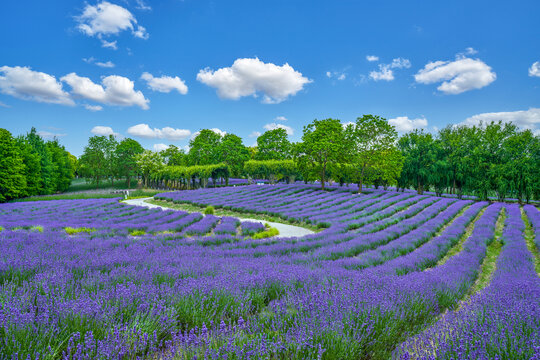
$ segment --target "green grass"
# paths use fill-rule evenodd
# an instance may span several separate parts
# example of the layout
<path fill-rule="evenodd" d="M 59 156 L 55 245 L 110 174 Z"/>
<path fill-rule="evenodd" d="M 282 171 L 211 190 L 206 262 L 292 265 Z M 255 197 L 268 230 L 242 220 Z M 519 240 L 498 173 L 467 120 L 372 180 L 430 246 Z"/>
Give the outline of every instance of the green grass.
<path fill-rule="evenodd" d="M 61 200 L 67 200 L 88 199 L 111 198 L 123 198 L 123 194 L 119 193 L 114 194 L 108 193 L 103 194 L 95 193 L 77 193 L 75 194 L 65 193 L 63 194 L 49 195 L 41 196 L 37 196 L 12 200 L 11 202 L 27 202 L 38 201 Z M 139 190 L 130 190 L 130 195 L 128 199 L 144 198 L 151 197 L 164 192 L 163 190 L 143 189 Z"/>
<path fill-rule="evenodd" d="M 127 189 L 127 180 L 115 180 L 113 185 L 110 180 L 100 181 L 100 184 L 98 185 L 88 182 L 84 179 L 73 179 L 71 184 L 66 192 L 84 191 L 88 190 L 105 189 Z M 130 189 L 137 189 L 137 179 L 131 179 Z"/>
<path fill-rule="evenodd" d="M 272 222 L 284 223 L 306 228 L 316 232 L 327 226 L 326 224 L 320 225 L 319 226 L 302 222 L 296 222 L 277 217 L 262 214 L 243 212 L 221 208 L 217 208 L 215 211 L 215 216 L 227 216 L 241 218 L 247 218 Z M 157 205 L 177 210 L 181 210 L 189 212 L 199 212 L 203 213 L 206 207 L 185 203 L 174 203 L 170 201 L 152 199 L 147 201 L 148 203 Z"/>

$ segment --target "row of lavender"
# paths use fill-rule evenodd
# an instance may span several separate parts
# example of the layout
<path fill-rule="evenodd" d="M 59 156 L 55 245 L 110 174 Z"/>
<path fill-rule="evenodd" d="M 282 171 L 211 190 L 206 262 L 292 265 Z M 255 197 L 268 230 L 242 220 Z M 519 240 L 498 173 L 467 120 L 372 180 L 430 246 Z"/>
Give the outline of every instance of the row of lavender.
<path fill-rule="evenodd" d="M 193 202 L 268 213 L 299 221 L 328 222 L 329 227 L 319 233 L 301 238 L 230 241 L 232 235 L 218 235 L 218 229 L 234 226 L 234 219 L 223 218 L 214 228 L 214 236 L 184 238 L 155 233 L 135 238 L 122 236 L 106 227 L 96 233 L 73 236 L 45 229 L 43 233 L 5 230 L 0 236 L 5 249 L 0 256 L 2 277 L 0 322 L 5 335 L 0 353 L 21 357 L 60 358 L 130 358 L 162 352 L 165 357 L 187 358 L 345 358 L 388 358 L 396 346 L 459 301 L 474 281 L 493 235 L 502 205 L 470 202 L 383 192 L 361 195 L 338 191 L 322 193 L 308 186 L 249 186 L 179 193 L 172 196 L 193 196 Z M 433 268 L 460 239 L 464 250 Z M 74 213 L 93 207 L 91 202 L 73 201 Z M 54 213 L 41 208 L 37 219 L 53 222 Z M 9 210 L 30 221 L 33 216 L 21 208 Z M 114 218 L 115 210 L 107 209 L 105 217 Z M 472 225 L 472 236 L 465 235 Z"/>
<path fill-rule="evenodd" d="M 220 218 L 212 215 L 204 216 L 200 213 L 190 213 L 183 211 L 152 209 L 141 207 L 135 207 L 121 203 L 116 199 L 92 199 L 94 200 L 78 201 L 67 200 L 4 204 L 0 209 L 0 226 L 7 229 L 24 229 L 38 226 L 42 229 L 57 230 L 67 227 L 74 228 L 90 228 L 94 230 L 113 231 L 118 234 L 126 234 L 137 230 L 145 232 L 157 233 L 161 232 L 203 236 L 214 234 L 227 234 L 231 236 L 248 236 L 264 230 L 263 224 L 256 222 L 246 222 L 240 223 L 238 219 L 230 217 Z"/>

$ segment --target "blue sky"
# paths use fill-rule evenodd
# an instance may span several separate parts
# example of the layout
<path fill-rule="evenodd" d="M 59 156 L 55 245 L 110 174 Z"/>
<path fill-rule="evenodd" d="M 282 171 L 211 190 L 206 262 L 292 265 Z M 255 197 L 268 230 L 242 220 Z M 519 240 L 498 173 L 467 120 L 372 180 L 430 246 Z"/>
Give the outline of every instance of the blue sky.
<path fill-rule="evenodd" d="M 335 117 L 347 122 L 370 112 L 388 118 L 402 132 L 417 127 L 430 131 L 451 124 L 501 119 L 540 132 L 540 29 L 537 18 L 540 8 L 539 1 L 432 1 L 243 1 L 165 0 L 65 1 L 7 1 L 0 11 L 0 125 L 16 135 L 26 132 L 33 126 L 45 136 L 56 136 L 74 155 L 80 155 L 90 135 L 113 133 L 138 139 L 146 148 L 160 148 L 161 144 L 187 145 L 191 136 L 202 128 L 213 128 L 241 135 L 246 145 L 253 145 L 257 134 L 276 126 L 287 127 L 293 141 L 300 140 L 303 126 L 316 118 Z"/>

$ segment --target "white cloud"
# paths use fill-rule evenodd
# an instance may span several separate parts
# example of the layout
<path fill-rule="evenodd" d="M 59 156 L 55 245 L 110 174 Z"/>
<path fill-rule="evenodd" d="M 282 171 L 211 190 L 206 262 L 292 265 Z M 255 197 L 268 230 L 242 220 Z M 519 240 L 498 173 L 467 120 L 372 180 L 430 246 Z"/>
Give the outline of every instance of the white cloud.
<path fill-rule="evenodd" d="M 81 15 L 75 18 L 78 23 L 78 29 L 85 34 L 89 36 L 96 36 L 101 40 L 104 47 L 116 48 L 116 41 L 109 42 L 101 38 L 104 36 L 117 35 L 121 32 L 129 29 L 135 37 L 145 39 L 149 36 L 145 28 L 137 24 L 137 20 L 130 11 L 118 5 L 110 3 L 106 1 L 102 1 L 94 6 L 87 4 Z"/>
<path fill-rule="evenodd" d="M 25 100 L 31 100 L 39 102 L 60 104 L 67 105 L 74 105 L 73 101 L 70 97 L 68 93 L 63 90 L 61 82 L 57 81 L 54 76 L 41 72 L 34 71 L 30 68 L 17 66 L 13 67 L 3 66 L 0 69 L 0 92 Z"/>
<path fill-rule="evenodd" d="M 91 133 L 95 135 L 102 136 L 107 136 L 111 135 L 118 136 L 119 134 L 114 132 L 112 128 L 107 126 L 96 126 L 91 129 Z"/>
<path fill-rule="evenodd" d="M 264 129 L 269 130 L 273 130 L 279 128 L 280 128 L 284 129 L 287 133 L 289 135 L 293 135 L 294 131 L 292 127 L 286 125 L 274 123 L 270 123 L 265 125 L 264 124 Z"/>
<path fill-rule="evenodd" d="M 525 129 L 531 129 L 536 135 L 540 135 L 540 108 L 531 108 L 528 110 L 505 112 L 499 112 L 483 113 L 471 116 L 461 123 L 464 125 L 479 125 L 480 122 L 487 123 L 494 121 L 496 122 L 500 120 L 513 123 L 519 127 Z"/>
<path fill-rule="evenodd" d="M 410 119 L 406 116 L 397 117 L 388 120 L 389 124 L 394 126 L 398 132 L 407 132 L 411 131 L 415 129 L 425 129 L 428 125 L 427 119 L 423 118 Z"/>
<path fill-rule="evenodd" d="M 379 60 L 379 57 L 374 55 L 367 55 L 366 58 L 366 60 L 370 62 L 374 62 Z"/>
<path fill-rule="evenodd" d="M 139 10 L 151 10 L 153 9 L 142 0 L 136 0 L 137 6 L 136 8 Z"/>
<path fill-rule="evenodd" d="M 43 138 L 46 139 L 52 139 L 65 136 L 68 134 L 62 133 L 54 133 L 47 131 L 38 131 L 37 134 Z"/>
<path fill-rule="evenodd" d="M 158 92 L 168 93 L 173 90 L 177 90 L 181 94 L 185 95 L 188 91 L 188 87 L 186 85 L 184 81 L 177 76 L 173 77 L 168 76 L 156 77 L 145 71 L 140 77 L 147 82 L 148 87 L 154 91 L 160 91 Z"/>
<path fill-rule="evenodd" d="M 471 47 L 467 47 L 469 48 L 466 48 L 465 53 L 469 55 L 473 55 L 478 53 L 479 52 L 475 49 Z"/>
<path fill-rule="evenodd" d="M 191 134 L 190 130 L 182 129 L 175 129 L 171 127 L 165 127 L 161 129 L 156 128 L 152 129 L 148 124 L 141 124 L 143 123 L 130 127 L 127 131 L 128 134 L 144 138 L 165 139 L 169 140 L 174 141 L 180 140 L 188 138 Z"/>
<path fill-rule="evenodd" d="M 536 62 L 534 62 L 529 69 L 528 74 L 532 77 L 540 77 L 540 62 L 538 61 Z"/>
<path fill-rule="evenodd" d="M 218 128 L 212 128 L 208 130 L 210 130 L 219 135 L 222 137 L 228 133 L 225 131 L 223 131 Z M 191 139 L 195 139 L 200 133 L 200 131 L 197 131 L 191 135 Z"/>
<path fill-rule="evenodd" d="M 348 127 L 349 125 L 356 126 L 356 123 L 354 122 L 349 121 L 349 122 L 342 123 L 342 126 L 344 129 Z"/>
<path fill-rule="evenodd" d="M 261 134 L 262 133 L 258 131 L 254 131 L 248 136 L 251 138 L 255 137 L 259 137 Z"/>
<path fill-rule="evenodd" d="M 213 71 L 208 68 L 199 71 L 197 75 L 197 80 L 209 86 L 216 88 L 219 97 L 225 99 L 238 99 L 245 96 L 252 96 L 256 97 L 258 93 L 263 93 L 263 103 L 279 103 L 296 94 L 303 89 L 304 85 L 313 81 L 305 77 L 299 72 L 295 70 L 287 63 L 281 66 L 276 65 L 272 63 L 265 63 L 256 58 L 240 58 L 234 61 L 233 66 L 223 68 Z"/>
<path fill-rule="evenodd" d="M 115 67 L 115 64 L 110 61 L 106 61 L 108 62 L 96 62 L 95 64 L 100 67 L 107 68 L 111 68 Z"/>
<path fill-rule="evenodd" d="M 86 58 L 82 58 L 83 61 L 90 64 L 94 63 L 96 59 L 95 58 L 91 56 L 92 57 Z"/>
<path fill-rule="evenodd" d="M 154 151 L 158 152 L 162 151 L 167 150 L 169 146 L 165 144 L 161 143 L 157 143 L 159 144 L 154 144 L 153 147 Z"/>
<path fill-rule="evenodd" d="M 375 81 L 385 80 L 386 81 L 390 81 L 394 80 L 394 76 L 393 69 L 410 68 L 411 64 L 410 60 L 402 58 L 394 58 L 390 64 L 378 64 L 379 71 L 371 71 L 369 75 L 370 78 Z"/>
<path fill-rule="evenodd" d="M 111 75 L 103 78 L 102 81 L 103 86 L 95 83 L 88 78 L 79 76 L 75 73 L 70 73 L 60 79 L 71 86 L 74 95 L 101 103 L 106 104 L 122 106 L 132 106 L 136 105 L 145 110 L 149 108 L 148 104 L 149 100 L 145 98 L 141 91 L 134 91 L 134 82 L 127 78 L 116 75 Z"/>
<path fill-rule="evenodd" d="M 0 102 L 0 107 L 8 108 L 12 107 L 2 102 Z"/>
<path fill-rule="evenodd" d="M 99 111 L 103 110 L 103 107 L 99 105 L 93 105 L 85 104 L 84 107 L 88 110 L 92 111 L 96 112 L 94 111 Z"/>
<path fill-rule="evenodd" d="M 110 41 L 110 42 L 103 39 L 101 39 L 102 47 L 107 48 L 114 49 L 112 50 L 117 50 L 117 41 Z"/>
<path fill-rule="evenodd" d="M 325 75 L 329 78 L 335 78 L 338 80 L 345 80 L 347 76 L 347 74 L 343 71 L 332 71 L 334 72 L 327 71 Z"/>
<path fill-rule="evenodd" d="M 286 117 L 282 116 L 278 116 L 273 120 L 278 121 L 287 121 L 288 119 Z"/>
<path fill-rule="evenodd" d="M 496 75 L 489 66 L 479 59 L 474 59 L 463 57 L 459 57 L 454 61 L 439 61 L 431 62 L 425 65 L 424 69 L 420 70 L 415 76 L 416 82 L 426 84 L 442 82 L 443 83 L 436 88 L 440 91 L 446 94 L 459 94 L 467 91 L 484 87 L 492 83 L 496 79 Z"/>

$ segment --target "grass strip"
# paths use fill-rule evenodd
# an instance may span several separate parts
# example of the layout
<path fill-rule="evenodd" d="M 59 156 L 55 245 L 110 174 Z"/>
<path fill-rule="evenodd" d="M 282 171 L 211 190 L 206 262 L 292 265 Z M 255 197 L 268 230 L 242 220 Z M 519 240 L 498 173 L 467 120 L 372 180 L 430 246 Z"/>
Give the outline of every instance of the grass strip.
<path fill-rule="evenodd" d="M 535 236 L 534 231 L 530 222 L 522 206 L 520 209 L 522 218 L 525 224 L 525 228 L 524 235 L 526 242 L 528 250 L 533 254 L 535 270 L 540 277 L 540 249 L 537 248 L 535 244 Z"/>

